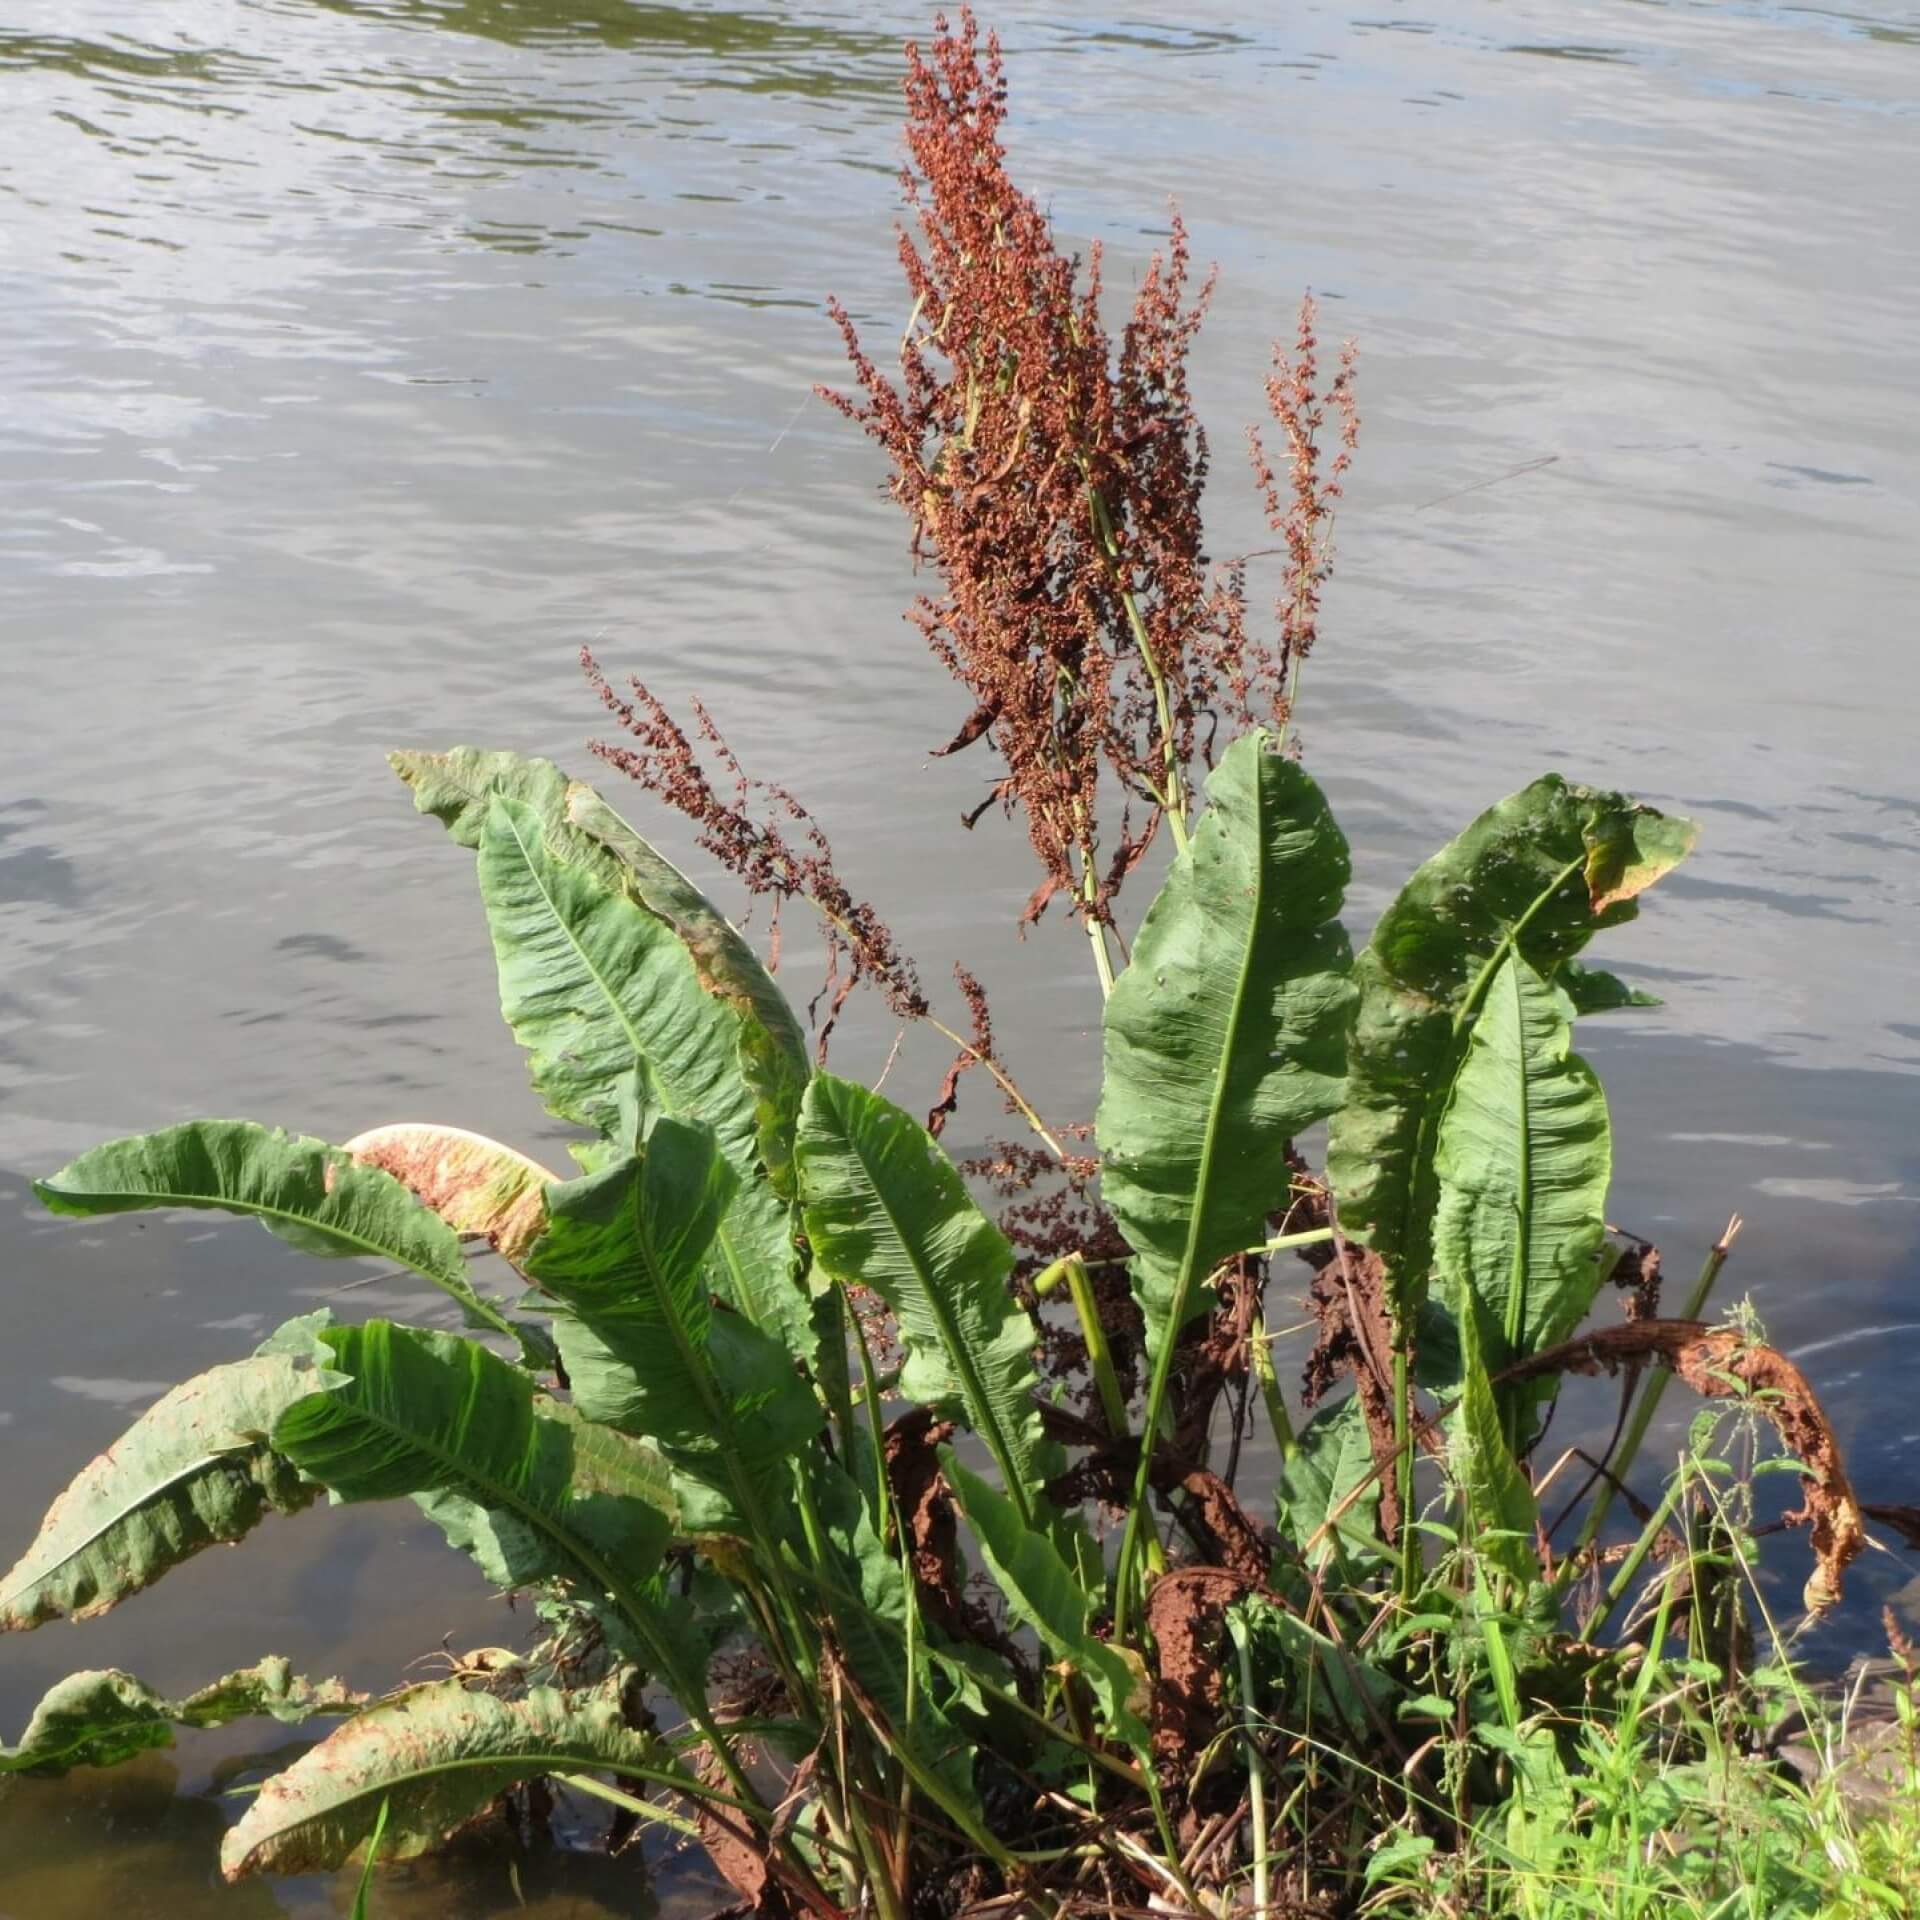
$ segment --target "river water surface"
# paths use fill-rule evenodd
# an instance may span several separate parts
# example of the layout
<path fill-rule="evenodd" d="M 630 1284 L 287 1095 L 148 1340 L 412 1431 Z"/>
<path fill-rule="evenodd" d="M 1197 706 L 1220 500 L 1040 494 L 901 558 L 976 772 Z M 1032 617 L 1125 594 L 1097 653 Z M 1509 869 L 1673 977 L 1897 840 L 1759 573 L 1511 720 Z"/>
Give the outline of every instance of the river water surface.
<path fill-rule="evenodd" d="M 808 391 L 838 371 L 829 292 L 884 334 L 905 319 L 891 259 L 900 38 L 925 21 L 890 4 L 688 8 L 595 0 L 12 0 L 0 13 L 0 1059 L 0 1563 L 12 1558 L 63 1481 L 162 1389 L 352 1279 L 210 1215 L 83 1227 L 38 1216 L 24 1182 L 105 1135 L 234 1112 L 338 1139 L 382 1119 L 445 1118 L 558 1155 L 502 1029 L 468 860 L 413 814 L 382 750 L 471 739 L 581 761 L 595 718 L 572 664 L 582 640 L 676 696 L 705 693 L 752 770 L 801 789 L 932 979 L 965 958 L 994 989 L 1002 1043 L 1057 1117 L 1090 1111 L 1098 1052 L 1082 948 L 1062 931 L 1011 937 L 1031 877 L 1010 831 L 957 835 L 982 767 L 926 758 L 963 709 L 898 617 L 912 583 L 872 452 Z M 1731 1274 L 1828 1399 L 1867 1497 L 1920 1500 L 1920 1020 L 1916 605 L 1920 603 L 1920 17 L 1911 9 L 1468 0 L 1142 10 L 1007 0 L 1018 165 L 1068 236 L 1103 240 L 1116 288 L 1138 273 L 1175 194 L 1222 282 L 1197 369 L 1218 455 L 1211 524 L 1219 553 L 1264 544 L 1235 448 L 1302 287 L 1361 345 L 1364 433 L 1303 717 L 1306 749 L 1355 844 L 1360 931 L 1399 876 L 1492 798 L 1552 766 L 1695 814 L 1703 843 L 1610 957 L 1667 1004 L 1585 1033 L 1614 1099 L 1618 1217 L 1687 1272 L 1734 1209 L 1748 1221 Z M 70 1666 L 120 1664 L 179 1692 L 269 1649 L 385 1687 L 422 1648 L 516 1640 L 523 1630 L 409 1510 L 317 1513 L 200 1560 L 107 1620 L 0 1645 L 0 1739 Z M 0 1804 L 0 1920 L 344 1913 L 345 1881 L 218 1888 L 210 1864 L 256 1729 L 202 1740 L 122 1774 L 17 1786 Z M 398 1879 L 382 1920 L 651 1911 L 640 1868 L 573 1858 L 508 1874 L 497 1858 Z M 1870 1555 L 1836 1634 L 1860 1641 L 1913 1566 Z M 835 1060 L 877 1073 L 891 1038 L 870 1009 Z M 909 1048 L 888 1090 L 920 1102 L 938 1062 Z M 431 1310 L 377 1276 L 341 1308 Z M 660 1861 L 660 1899 L 704 1906 L 698 1877 Z M 976 1093 L 955 1139 L 995 1123 Z"/>

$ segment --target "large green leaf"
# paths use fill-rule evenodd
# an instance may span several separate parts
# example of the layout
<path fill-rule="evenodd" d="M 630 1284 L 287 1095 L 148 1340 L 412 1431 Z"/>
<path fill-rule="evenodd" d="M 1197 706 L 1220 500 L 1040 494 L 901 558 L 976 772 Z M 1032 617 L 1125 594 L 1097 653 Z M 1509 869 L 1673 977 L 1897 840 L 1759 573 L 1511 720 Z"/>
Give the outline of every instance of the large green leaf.
<path fill-rule="evenodd" d="M 1349 873 L 1348 847 L 1315 783 L 1258 730 L 1233 743 L 1208 782 L 1208 808 L 1146 915 L 1126 968 L 1105 1006 L 1103 1086 L 1096 1127 L 1103 1159 L 1102 1196 L 1137 1254 L 1133 1278 L 1152 1350 L 1203 1304 L 1202 1284 L 1220 1260 L 1265 1238 L 1267 1217 L 1287 1204 L 1286 1144 L 1336 1106 L 1342 1083 L 1350 947 L 1337 916 Z"/>
<path fill-rule="evenodd" d="M 978 1543 L 987 1566 L 1016 1621 L 1036 1632 L 1053 1656 L 1084 1675 L 1099 1702 L 1110 1734 L 1144 1751 L 1149 1739 L 1135 1702 L 1145 1689 L 1144 1670 L 1131 1665 L 1119 1650 L 1091 1634 L 1087 1590 L 1050 1539 L 1024 1521 L 1014 1504 L 962 1465 L 949 1447 L 939 1450 L 943 1471 Z"/>
<path fill-rule="evenodd" d="M 272 1434 L 274 1447 L 345 1502 L 414 1496 L 456 1544 L 471 1552 L 492 1580 L 506 1588 L 560 1578 L 642 1620 L 653 1605 L 646 1588 L 667 1543 L 668 1520 L 649 1502 L 602 1491 L 597 1469 L 583 1477 L 577 1471 L 575 1421 L 536 1392 L 528 1376 L 471 1341 L 375 1321 L 359 1327 L 327 1329 L 321 1336 L 343 1381 L 294 1403 L 280 1418 Z"/>
<path fill-rule="evenodd" d="M 1333 1513 L 1340 1515 L 1334 1524 L 1339 1539 L 1322 1538 L 1311 1554 L 1311 1565 L 1322 1566 L 1339 1551 L 1360 1571 L 1384 1555 L 1378 1529 L 1379 1488 L 1363 1406 L 1356 1394 L 1335 1405 L 1320 1409 L 1301 1429 L 1295 1450 L 1287 1457 L 1282 1474 L 1283 1526 L 1296 1547 L 1304 1551 Z"/>
<path fill-rule="evenodd" d="M 1005 1237 L 972 1201 L 951 1162 L 922 1126 L 882 1097 L 846 1080 L 820 1073 L 808 1087 L 797 1142 L 807 1234 L 818 1263 L 838 1285 L 872 1287 L 893 1311 L 907 1357 L 900 1388 L 912 1400 L 954 1411 L 982 1438 L 998 1466 L 1017 1510 L 1030 1527 L 1041 1514 L 1040 1487 L 1061 1465 L 1058 1449 L 1044 1438 L 1036 1405 L 1032 1324 L 1007 1291 L 1013 1255 Z"/>
<path fill-rule="evenodd" d="M 1347 1096 L 1330 1129 L 1328 1164 L 1343 1230 L 1380 1253 L 1397 1317 L 1409 1323 L 1425 1297 L 1432 1259 L 1431 1224 L 1437 1193 L 1433 1162 L 1439 1120 L 1486 989 L 1510 949 L 1548 981 L 1599 931 L 1635 917 L 1637 895 L 1686 856 L 1695 827 L 1615 794 L 1577 787 L 1551 774 L 1493 806 L 1412 875 L 1353 965 L 1359 996 L 1349 1043 Z"/>
<path fill-rule="evenodd" d="M 458 1235 L 393 1176 L 318 1140 L 238 1120 L 201 1120 L 104 1144 L 86 1152 L 34 1190 L 51 1212 L 78 1217 L 163 1208 L 211 1209 L 257 1218 L 279 1237 L 311 1255 L 380 1259 L 402 1265 L 430 1281 L 460 1304 L 471 1323 L 519 1337 L 507 1316 L 473 1290 Z"/>
<path fill-rule="evenodd" d="M 495 793 L 532 805 L 552 840 L 563 839 L 569 860 L 587 866 L 609 889 L 625 891 L 672 927 L 690 952 L 702 985 L 744 1015 L 740 1066 L 760 1102 L 761 1145 L 771 1179 L 790 1198 L 792 1137 L 810 1062 L 804 1034 L 788 1002 L 747 942 L 688 878 L 585 783 L 570 779 L 550 761 L 462 747 L 443 753 L 412 751 L 390 754 L 390 763 L 414 791 L 417 808 L 442 820 L 455 842 L 476 850 Z"/>
<path fill-rule="evenodd" d="M 449 1680 L 412 1688 L 359 1714 L 264 1785 L 222 1844 L 221 1865 L 229 1881 L 257 1872 L 308 1873 L 337 1869 L 369 1840 L 386 1806 L 382 1856 L 399 1861 L 426 1853 L 517 1783 L 558 1772 L 607 1772 L 644 1783 L 679 1782 L 683 1777 L 659 1740 L 627 1726 L 611 1690 L 579 1695 L 542 1687 L 517 1700 L 502 1699 Z"/>
<path fill-rule="evenodd" d="M 1509 953 L 1493 977 L 1439 1126 L 1434 1160 L 1440 1195 L 1433 1228 L 1436 1290 L 1458 1317 L 1470 1291 L 1484 1308 L 1490 1366 L 1495 1372 L 1566 1337 L 1586 1314 L 1600 1281 L 1611 1137 L 1604 1093 L 1591 1067 L 1570 1052 L 1570 1027 L 1557 994 L 1517 953 Z"/>
<path fill-rule="evenodd" d="M 707 1129 L 664 1118 L 654 1126 L 641 1155 L 594 1175 L 548 1188 L 549 1229 L 529 1255 L 528 1270 L 559 1306 L 554 1326 L 578 1409 L 588 1418 L 655 1441 L 682 1472 L 752 1514 L 765 1514 L 776 1487 L 783 1506 L 789 1456 L 820 1426 L 819 1407 L 786 1352 L 740 1316 L 714 1309 L 706 1285 L 707 1252 L 731 1199 L 736 1179 Z"/>
<path fill-rule="evenodd" d="M 1531 1489 L 1510 1448 L 1484 1358 L 1479 1330 L 1480 1311 L 1469 1297 L 1457 1317 L 1462 1373 L 1458 1403 L 1449 1421 L 1448 1467 L 1463 1501 L 1476 1551 L 1523 1587 L 1540 1576 L 1533 1539 L 1538 1509 Z"/>
<path fill-rule="evenodd" d="M 317 1335 L 330 1316 L 322 1311 L 289 1324 L 248 1359 L 213 1368 L 175 1388 L 144 1413 L 114 1446 L 81 1471 L 49 1511 L 31 1547 L 0 1581 L 0 1631 L 28 1629 L 55 1618 L 85 1619 L 104 1612 L 208 1546 L 239 1541 L 269 1512 L 296 1513 L 315 1497 L 292 1466 L 272 1450 L 267 1438 L 281 1412 L 330 1378 L 315 1367 L 330 1357 Z"/>
<path fill-rule="evenodd" d="M 741 1013 L 740 1070 L 757 1097 L 759 1142 L 769 1177 L 784 1198 L 795 1197 L 793 1151 L 800 1104 L 812 1067 L 804 1034 L 791 1006 L 748 943 L 691 882 L 590 787 L 573 781 L 566 795 L 567 822 L 617 860 L 631 894 L 672 927 L 691 955 L 703 987 Z"/>
<path fill-rule="evenodd" d="M 79 1671 L 56 1684 L 38 1704 L 18 1745 L 0 1749 L 0 1775 L 15 1772 L 54 1776 L 76 1766 L 109 1767 L 153 1749 L 173 1746 L 175 1727 L 210 1728 L 244 1717 L 268 1716 L 289 1725 L 320 1714 L 350 1714 L 366 1700 L 337 1680 L 314 1682 L 294 1674 L 288 1661 L 272 1655 L 254 1667 L 229 1674 L 180 1700 L 167 1699 L 132 1675 L 116 1670 Z"/>
<path fill-rule="evenodd" d="M 705 1122 L 740 1180 L 716 1239 L 719 1287 L 741 1312 L 797 1353 L 806 1354 L 812 1339 L 807 1298 L 800 1285 L 788 1207 L 759 1171 L 759 1098 L 741 1071 L 743 1017 L 736 1006 L 703 988 L 693 956 L 670 925 L 571 854 L 578 837 L 558 852 L 537 809 L 496 794 L 479 837 L 478 872 L 497 959 L 504 1016 L 529 1055 L 529 1075 L 551 1110 L 613 1138 L 623 1134 L 622 1094 L 639 1069 L 649 1110 L 644 1116 Z"/>

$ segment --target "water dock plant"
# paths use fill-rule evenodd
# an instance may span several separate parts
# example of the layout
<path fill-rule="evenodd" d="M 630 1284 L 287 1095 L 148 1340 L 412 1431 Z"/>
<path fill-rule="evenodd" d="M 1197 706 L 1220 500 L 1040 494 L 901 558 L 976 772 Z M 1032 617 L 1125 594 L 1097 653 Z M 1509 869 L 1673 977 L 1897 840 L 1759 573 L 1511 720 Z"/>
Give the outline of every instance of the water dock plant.
<path fill-rule="evenodd" d="M 467 1331 L 311 1313 L 163 1397 L 69 1487 L 0 1587 L 0 1631 L 104 1613 L 200 1552 L 313 1503 L 411 1500 L 496 1588 L 532 1597 L 542 1627 L 530 1645 L 374 1699 L 270 1659 L 174 1700 L 119 1671 L 79 1672 L 48 1695 L 0 1771 L 104 1765 L 245 1713 L 340 1723 L 251 1797 L 222 1851 L 229 1877 L 363 1865 L 355 1910 L 378 1910 L 380 1876 L 512 1799 L 567 1792 L 706 1852 L 740 1910 L 784 1915 L 1904 1913 L 1920 1810 L 1911 1647 L 1893 1633 L 1904 1771 L 1871 1817 L 1825 1771 L 1785 1772 L 1760 1736 L 1783 1699 L 1823 1724 L 1755 1577 L 1751 1477 L 1770 1434 L 1803 1482 L 1810 1616 L 1833 1607 L 1869 1522 L 1808 1382 L 1747 1320 L 1703 1320 L 1723 1242 L 1679 1318 L 1662 1316 L 1653 1250 L 1608 1229 L 1611 1115 L 1574 1027 L 1637 996 L 1584 958 L 1690 850 L 1688 822 L 1550 773 L 1495 802 L 1415 872 L 1358 949 L 1342 922 L 1349 846 L 1289 735 L 1355 422 L 1351 355 L 1323 382 L 1310 314 L 1269 388 L 1285 479 L 1253 448 L 1284 562 L 1272 643 L 1252 637 L 1244 565 L 1207 572 L 1197 512 L 1208 457 L 1186 393 L 1185 237 L 1146 276 L 1117 347 L 1089 284 L 1005 172 L 999 55 L 966 18 L 910 60 L 911 322 L 896 386 L 843 316 L 858 398 L 940 590 L 915 618 L 971 703 L 951 746 L 995 755 L 988 797 L 1024 824 L 1042 869 L 1029 920 L 1058 902 L 1088 937 L 1105 1066 L 1093 1137 L 1048 1123 L 998 1051 L 979 983 L 961 976 L 971 1031 L 925 1120 L 823 1063 L 834 1020 L 864 981 L 900 1021 L 938 1021 L 915 968 L 796 799 L 748 780 L 703 712 L 690 736 L 645 686 L 595 682 L 624 735 L 599 754 L 695 822 L 701 846 L 750 890 L 821 914 L 834 962 L 815 1032 L 721 910 L 599 793 L 544 761 L 467 748 L 392 756 L 417 805 L 472 859 L 507 1022 L 545 1109 L 576 1131 L 564 1174 L 455 1126 L 384 1125 L 338 1146 L 242 1121 L 201 1120 L 97 1147 L 37 1184 L 50 1210 L 78 1218 L 182 1206 L 249 1216 L 306 1253 L 383 1261 L 451 1299 Z M 1621 1444 L 1585 1467 L 1542 1446 L 1559 1382 L 1602 1369 L 1625 1377 Z M 1034 1134 L 963 1170 L 936 1137 L 971 1070 Z M 1272 1376 L 1268 1294 L 1301 1273 L 1318 1327 L 1302 1422 Z M 1650 1501 L 1632 1486 L 1660 1387 L 1675 1375 L 1704 1402 L 1690 1446 Z M 1171 859 L 1137 924 L 1117 904 L 1164 828 Z M 1297 1150 L 1325 1122 L 1324 1174 Z"/>

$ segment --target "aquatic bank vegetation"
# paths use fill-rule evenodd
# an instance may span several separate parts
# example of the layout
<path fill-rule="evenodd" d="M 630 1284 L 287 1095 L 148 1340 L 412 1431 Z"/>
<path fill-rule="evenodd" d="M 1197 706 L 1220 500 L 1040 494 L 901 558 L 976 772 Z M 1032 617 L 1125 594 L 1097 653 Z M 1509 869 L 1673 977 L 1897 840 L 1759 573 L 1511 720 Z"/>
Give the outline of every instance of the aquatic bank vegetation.
<path fill-rule="evenodd" d="M 1910 1648 L 1894 1633 L 1904 1770 L 1871 1820 L 1825 1770 L 1780 1772 L 1763 1735 L 1788 1699 L 1821 1724 L 1754 1573 L 1754 1474 L 1781 1463 L 1800 1475 L 1810 1616 L 1833 1606 L 1868 1521 L 1810 1385 L 1748 1319 L 1703 1319 L 1727 1241 L 1671 1315 L 1652 1247 L 1608 1229 L 1611 1117 L 1575 1024 L 1642 998 L 1583 958 L 1691 848 L 1689 823 L 1550 773 L 1491 806 L 1415 872 L 1358 949 L 1342 922 L 1350 852 L 1321 787 L 1288 748 L 1289 705 L 1328 563 L 1329 486 L 1315 423 L 1353 420 L 1350 358 L 1329 398 L 1300 340 L 1274 383 L 1292 495 L 1256 457 L 1287 556 L 1275 646 L 1254 657 L 1239 576 L 1201 588 L 1196 506 L 1206 461 L 1185 400 L 1184 249 L 1149 274 L 1117 357 L 1039 214 L 1005 180 L 998 53 L 967 20 L 910 62 L 911 147 L 928 200 L 900 393 L 855 351 L 860 402 L 945 591 L 919 618 L 1002 766 L 991 793 L 1027 822 L 1043 879 L 1091 936 L 1105 1069 L 1093 1132 L 1048 1126 L 999 1053 L 979 983 L 962 977 L 971 1030 L 926 1122 L 824 1064 L 824 1039 L 863 980 L 901 1022 L 936 1019 L 917 972 L 797 799 L 750 783 L 703 714 L 690 737 L 644 686 L 601 692 L 629 739 L 601 754 L 697 823 L 703 847 L 754 892 L 820 912 L 835 960 L 815 1033 L 721 909 L 598 793 L 545 761 L 468 748 L 392 756 L 417 805 L 472 857 L 506 1019 L 545 1110 L 576 1130 L 566 1170 L 451 1125 L 383 1124 L 339 1146 L 235 1120 L 202 1120 L 94 1148 L 36 1187 L 58 1215 L 195 1207 L 250 1216 L 307 1254 L 378 1261 L 440 1293 L 466 1329 L 310 1314 L 161 1399 L 67 1489 L 0 1588 L 0 1630 L 102 1614 L 201 1552 L 315 1503 L 411 1500 L 496 1589 L 529 1598 L 539 1633 L 378 1699 L 269 1659 L 177 1701 L 118 1671 L 78 1673 L 47 1696 L 0 1772 L 104 1765 L 247 1713 L 340 1723 L 251 1796 L 222 1849 L 228 1877 L 409 1859 L 511 1807 L 530 1828 L 559 1792 L 605 1806 L 616 1845 L 643 1831 L 704 1851 L 741 1910 L 772 1915 L 1534 1913 L 1901 1913 L 1920 1816 Z M 1623 1380 L 1617 1445 L 1550 1462 L 1543 1442 L 1561 1380 L 1598 1370 Z M 971 1067 L 1035 1135 L 959 1168 L 935 1138 Z M 1268 1291 L 1301 1272 L 1318 1333 L 1298 1422 L 1273 1377 Z M 1650 1502 L 1632 1484 L 1662 1388 L 1676 1377 L 1704 1401 L 1680 1465 Z M 1172 859 L 1127 942 L 1115 901 L 1162 824 Z M 1296 1146 L 1326 1123 L 1324 1174 Z"/>

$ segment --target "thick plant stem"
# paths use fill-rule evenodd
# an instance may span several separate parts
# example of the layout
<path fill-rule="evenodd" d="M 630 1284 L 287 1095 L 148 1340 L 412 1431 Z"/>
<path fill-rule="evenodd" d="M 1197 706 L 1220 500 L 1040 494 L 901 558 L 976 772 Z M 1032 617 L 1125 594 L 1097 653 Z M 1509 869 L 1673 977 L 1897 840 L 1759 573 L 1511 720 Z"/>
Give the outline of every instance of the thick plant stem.
<path fill-rule="evenodd" d="M 1115 977 L 1103 927 L 1098 920 L 1088 916 L 1085 922 L 1103 999 L 1109 998 L 1115 986 Z"/>
<path fill-rule="evenodd" d="M 1255 1733 L 1257 1722 L 1253 1674 L 1248 1640 L 1244 1622 L 1230 1615 L 1228 1623 L 1237 1654 L 1248 1773 L 1248 1794 L 1252 1842 L 1253 1912 L 1260 1917 L 1267 1914 L 1270 1904 L 1269 1853 L 1264 1756 Z"/>
<path fill-rule="evenodd" d="M 1565 1563 L 1562 1580 L 1569 1580 L 1575 1567 L 1598 1538 L 1608 1516 L 1617 1487 L 1632 1469 L 1672 1376 L 1666 1368 L 1654 1368 L 1649 1371 L 1607 1475 L 1601 1481 L 1578 1538 Z M 1720 1238 L 1710 1250 L 1679 1317 L 1688 1320 L 1698 1320 L 1725 1264 L 1743 1221 L 1735 1214 Z"/>
<path fill-rule="evenodd" d="M 1064 1257 L 1038 1275 L 1033 1283 L 1036 1293 L 1043 1296 L 1063 1279 L 1067 1284 L 1089 1358 L 1089 1364 L 1111 1435 L 1123 1441 L 1130 1433 L 1125 1394 L 1120 1385 L 1084 1258 L 1077 1253 Z M 1149 1539 L 1146 1550 L 1149 1568 L 1155 1572 L 1165 1571 L 1165 1557 L 1156 1535 Z"/>
<path fill-rule="evenodd" d="M 1412 1523 L 1415 1446 L 1411 1410 L 1411 1389 L 1407 1341 L 1396 1328 L 1392 1381 L 1396 1478 L 1400 1512 L 1400 1590 L 1403 1598 L 1410 1600 L 1418 1590 L 1423 1569 L 1419 1532 Z"/>
<path fill-rule="evenodd" d="M 1037 1275 L 1033 1283 L 1035 1292 L 1043 1297 L 1062 1281 L 1066 1282 L 1088 1355 L 1089 1363 L 1112 1436 L 1124 1440 L 1129 1434 L 1126 1399 L 1122 1392 L 1084 1257 L 1076 1252 L 1065 1256 Z"/>
<path fill-rule="evenodd" d="M 1290 1462 L 1297 1448 L 1297 1439 L 1280 1390 L 1262 1310 L 1256 1306 L 1249 1334 L 1252 1365 L 1283 1468 Z"/>
<path fill-rule="evenodd" d="M 1115 1571 L 1112 1641 L 1119 1645 L 1126 1642 L 1133 1607 L 1135 1566 L 1140 1552 L 1140 1536 L 1143 1525 L 1154 1544 L 1148 1555 L 1158 1549 L 1158 1535 L 1150 1510 L 1151 1459 L 1171 1371 L 1171 1358 L 1179 1329 L 1170 1321 L 1151 1377 L 1140 1443 L 1140 1454 Z"/>
<path fill-rule="evenodd" d="M 1079 841 L 1081 876 L 1078 890 L 1084 907 L 1082 918 L 1087 932 L 1102 993 L 1103 1001 L 1111 995 L 1115 982 L 1110 955 L 1107 948 L 1105 927 L 1098 915 L 1099 890 L 1092 848 L 1084 834 L 1084 815 L 1076 803 L 1075 814 L 1082 831 Z"/>

